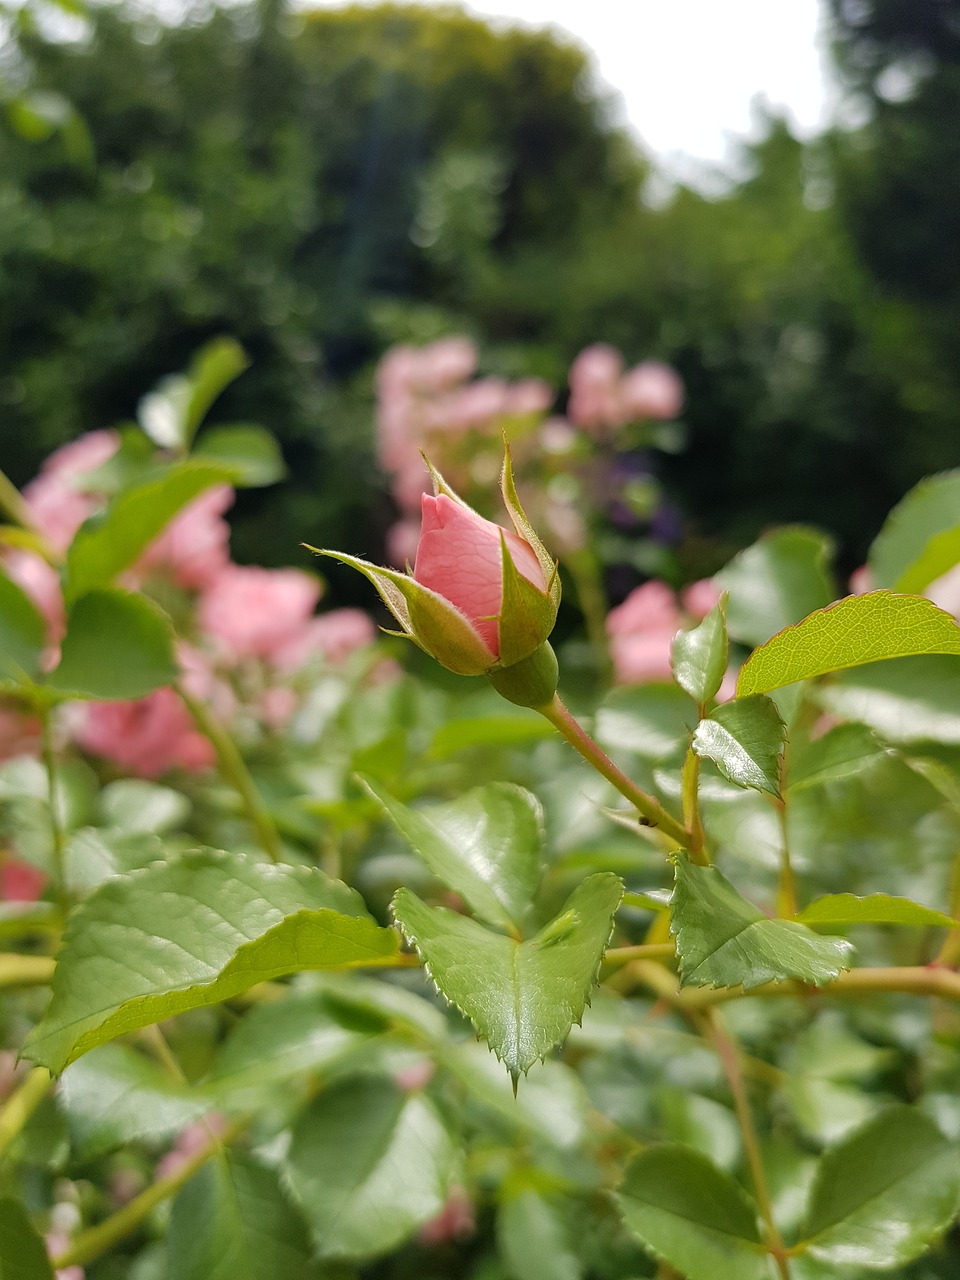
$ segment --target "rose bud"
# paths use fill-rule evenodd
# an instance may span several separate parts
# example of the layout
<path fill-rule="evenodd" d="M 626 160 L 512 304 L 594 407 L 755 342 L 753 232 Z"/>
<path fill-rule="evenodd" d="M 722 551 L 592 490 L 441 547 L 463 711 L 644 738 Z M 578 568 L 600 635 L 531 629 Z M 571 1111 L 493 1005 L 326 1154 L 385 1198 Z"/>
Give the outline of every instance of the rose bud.
<path fill-rule="evenodd" d="M 402 574 L 338 552 L 318 551 L 359 570 L 371 581 L 399 623 L 401 632 L 448 669 L 462 675 L 487 675 L 502 695 L 525 706 L 540 706 L 550 702 L 556 689 L 557 663 L 546 640 L 554 626 L 561 594 L 557 567 L 523 513 L 518 501 L 507 451 L 501 478 L 502 494 L 515 529 L 508 530 L 480 516 L 459 497 L 428 462 L 435 494 L 423 496 L 421 533 L 413 573 Z"/>

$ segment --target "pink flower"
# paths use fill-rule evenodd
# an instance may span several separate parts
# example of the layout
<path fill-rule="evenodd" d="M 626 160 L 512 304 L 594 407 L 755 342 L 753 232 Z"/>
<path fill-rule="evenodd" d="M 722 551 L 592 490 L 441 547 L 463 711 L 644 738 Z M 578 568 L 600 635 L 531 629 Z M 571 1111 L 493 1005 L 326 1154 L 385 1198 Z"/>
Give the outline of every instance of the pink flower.
<path fill-rule="evenodd" d="M 475 372 L 478 359 L 476 348 L 470 340 L 462 337 L 452 337 L 439 340 L 421 349 L 414 379 L 419 390 L 431 392 L 445 390 L 467 379 Z"/>
<path fill-rule="evenodd" d="M 505 537 L 509 552 L 518 571 L 540 591 L 546 593 L 547 583 L 539 561 L 531 547 L 516 534 L 483 518 L 466 506 L 441 493 L 436 496 L 424 494 L 422 501 L 422 526 L 413 577 L 416 581 L 443 597 L 466 617 L 489 651 L 491 666 L 500 656 L 499 620 L 502 594 L 502 564 L 501 537 Z"/>
<path fill-rule="evenodd" d="M 34 902 L 41 896 L 47 883 L 47 876 L 40 870 L 31 864 L 15 858 L 6 857 L 0 864 L 0 901 L 13 902 Z"/>
<path fill-rule="evenodd" d="M 97 498 L 83 491 L 83 476 L 99 467 L 115 453 L 120 440 L 115 431 L 104 430 L 90 433 L 56 451 L 45 462 L 39 475 L 24 488 L 23 496 L 35 526 L 56 551 L 62 552 L 66 550 L 80 526 L 98 507 Z"/>
<path fill-rule="evenodd" d="M 720 599 L 721 593 L 712 579 L 707 578 L 696 581 L 683 589 L 681 596 L 684 609 L 693 617 L 697 619 L 704 619 L 717 604 Z"/>
<path fill-rule="evenodd" d="M 467 1238 L 473 1234 L 476 1228 L 472 1203 L 465 1189 L 460 1186 L 453 1186 L 440 1213 L 421 1227 L 418 1233 L 418 1239 L 422 1244 L 435 1245 Z"/>
<path fill-rule="evenodd" d="M 596 344 L 581 351 L 572 364 L 569 375 L 571 393 L 568 409 L 569 418 L 578 425 L 592 430 L 619 425 L 621 420 L 618 388 L 623 366 L 621 354 L 607 344 Z"/>
<path fill-rule="evenodd" d="M 148 547 L 138 561 L 137 569 L 141 573 L 162 573 L 183 588 L 200 589 L 210 586 L 228 564 L 230 529 L 222 515 L 234 502 L 234 491 L 228 485 L 218 485 L 204 492 L 180 512 Z"/>
<path fill-rule="evenodd" d="M 23 755 L 38 755 L 40 744 L 40 728 L 39 721 L 26 715 L 15 706 L 0 702 L 0 761 Z"/>
<path fill-rule="evenodd" d="M 652 580 L 633 591 L 622 604 L 610 612 L 606 623 L 615 678 L 619 684 L 637 684 L 652 681 L 670 680 L 672 676 L 670 659 L 673 638 L 681 625 L 681 618 L 674 594 L 666 584 Z"/>
<path fill-rule="evenodd" d="M 282 672 L 300 669 L 314 654 L 320 654 L 329 662 L 336 664 L 344 661 L 351 653 L 372 643 L 377 632 L 370 617 L 360 609 L 344 608 L 313 617 L 296 640 L 275 654 L 275 664 Z"/>
<path fill-rule="evenodd" d="M 58 645 L 65 631 L 65 609 L 59 576 L 56 570 L 38 554 L 23 550 L 13 550 L 4 560 L 3 567 L 8 576 L 22 588 L 36 606 L 47 622 L 48 642 L 52 645 Z"/>
<path fill-rule="evenodd" d="M 320 582 L 313 576 L 296 569 L 271 570 L 252 566 L 231 565 L 226 566 L 200 599 L 198 617 L 201 629 L 215 641 L 221 653 L 229 660 L 237 661 L 247 658 L 274 660 L 277 654 L 296 641 L 308 623 L 322 590 Z"/>
<path fill-rule="evenodd" d="M 527 378 L 518 381 L 507 388 L 505 411 L 510 416 L 523 417 L 541 414 L 547 412 L 553 403 L 554 395 L 552 388 L 544 381 L 538 378 Z"/>
<path fill-rule="evenodd" d="M 671 367 L 661 362 L 646 361 L 632 368 L 621 380 L 619 390 L 624 419 L 671 419 L 677 417 L 682 409 L 684 401 L 684 390 L 682 381 Z"/>
<path fill-rule="evenodd" d="M 88 703 L 79 708 L 72 735 L 84 750 L 112 761 L 140 777 L 155 778 L 176 766 L 196 773 L 215 764 L 215 753 L 209 741 L 195 728 L 192 720 L 179 698 L 170 688 L 162 688 L 137 701 Z"/>
<path fill-rule="evenodd" d="M 874 589 L 871 570 L 868 565 L 864 564 L 853 571 L 850 576 L 849 583 L 850 594 L 857 595 L 864 594 Z"/>

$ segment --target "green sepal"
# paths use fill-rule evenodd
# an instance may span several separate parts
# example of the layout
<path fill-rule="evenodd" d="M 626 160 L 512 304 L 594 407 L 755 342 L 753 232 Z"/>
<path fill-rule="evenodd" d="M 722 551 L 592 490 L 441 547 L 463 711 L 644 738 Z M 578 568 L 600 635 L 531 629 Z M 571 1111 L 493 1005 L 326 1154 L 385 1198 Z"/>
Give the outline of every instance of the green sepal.
<path fill-rule="evenodd" d="M 519 572 L 511 556 L 505 535 L 501 533 L 502 587 L 499 621 L 499 662 L 501 667 L 508 668 L 532 655 L 545 641 L 555 626 L 558 602 L 538 588 Z"/>
<path fill-rule="evenodd" d="M 513 704 L 534 709 L 544 708 L 554 700 L 559 678 L 559 668 L 555 653 L 548 641 L 544 641 L 535 651 L 520 662 L 509 666 L 495 668 L 487 673 L 490 683 L 499 694 Z"/>
<path fill-rule="evenodd" d="M 548 594 L 553 601 L 555 610 L 559 607 L 561 591 L 556 562 L 545 547 L 524 513 L 517 494 L 512 468 L 509 446 L 505 439 L 504 444 L 504 461 L 501 473 L 501 489 L 504 501 L 517 534 L 531 547 L 539 562 L 548 586 Z"/>

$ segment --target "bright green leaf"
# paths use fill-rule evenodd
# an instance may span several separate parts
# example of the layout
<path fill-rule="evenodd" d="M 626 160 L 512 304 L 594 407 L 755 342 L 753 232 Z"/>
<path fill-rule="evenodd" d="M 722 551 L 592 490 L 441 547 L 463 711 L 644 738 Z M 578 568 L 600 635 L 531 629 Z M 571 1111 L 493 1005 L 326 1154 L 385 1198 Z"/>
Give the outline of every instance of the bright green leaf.
<path fill-rule="evenodd" d="M 90 1049 L 120 1035 L 186 1010 L 222 1001 L 258 983 L 301 970 L 346 967 L 382 962 L 397 952 L 397 936 L 392 930 L 380 928 L 367 916 L 358 894 L 312 868 L 263 865 L 235 855 L 201 851 L 105 882 L 70 915 L 59 955 L 50 1009 L 28 1040 L 23 1054 L 57 1072 Z"/>
<path fill-rule="evenodd" d="M 829 569 L 833 548 L 828 536 L 812 529 L 792 525 L 770 533 L 736 556 L 714 579 L 716 586 L 729 593 L 726 617 L 728 633 L 736 640 L 749 645 L 761 644 L 776 633 L 828 604 L 836 596 Z"/>
<path fill-rule="evenodd" d="M 0 1202 L 0 1280 L 54 1280 L 54 1276 L 42 1238 L 33 1226 L 20 1202 L 11 1198 L 2 1198 Z"/>
<path fill-rule="evenodd" d="M 737 688 L 738 696 L 764 692 L 799 681 L 872 662 L 913 655 L 943 654 L 960 655 L 960 628 L 952 617 L 922 597 L 895 595 L 886 590 L 845 598 L 808 616 L 800 623 L 781 632 L 752 653 L 740 671 Z"/>
<path fill-rule="evenodd" d="M 143 429 L 154 442 L 163 448 L 182 450 L 187 449 L 210 407 L 228 385 L 248 367 L 249 359 L 241 346 L 234 339 L 223 337 L 209 342 L 198 352 L 186 373 L 170 375 L 162 380 L 152 392 L 142 398 L 138 407 L 138 419 Z"/>
<path fill-rule="evenodd" d="M 960 923 L 941 912 L 905 898 L 879 893 L 858 897 L 850 893 L 824 895 L 808 905 L 795 918 L 806 924 L 841 925 L 863 923 L 881 923 L 907 925 L 922 927 L 960 927 Z"/>
<path fill-rule="evenodd" d="M 59 664 L 47 681 L 56 691 L 72 696 L 108 700 L 138 699 L 175 680 L 180 673 L 174 652 L 174 633 L 169 620 L 159 607 L 145 597 L 111 588 L 90 591 L 77 601 L 70 612 Z"/>
<path fill-rule="evenodd" d="M 207 1163 L 182 1187 L 173 1205 L 168 1233 L 169 1275 L 177 1280 L 309 1280 L 317 1274 L 306 1224 L 283 1190 L 276 1172 L 249 1157 L 232 1152 Z"/>
<path fill-rule="evenodd" d="M 569 1207 L 561 1201 L 548 1199 L 534 1190 L 526 1189 L 507 1196 L 500 1207 L 497 1219 L 497 1236 L 500 1252 L 506 1263 L 512 1280 L 528 1280 L 535 1276 L 539 1280 L 580 1280 L 584 1273 L 584 1266 L 573 1251 L 568 1224 Z"/>
<path fill-rule="evenodd" d="M 868 562 L 872 579 L 876 586 L 904 590 L 901 581 L 914 578 L 935 537 L 956 528 L 960 509 L 960 469 L 925 478 L 910 491 L 891 512 L 869 551 Z M 936 573 L 913 589 L 922 589 L 940 574 Z M 945 565 L 939 572 L 944 572 L 951 565 Z"/>
<path fill-rule="evenodd" d="M 68 604 L 93 588 L 109 585 L 122 571 L 131 566 L 148 546 L 180 511 L 208 488 L 223 482 L 228 477 L 223 468 L 206 463 L 184 462 L 167 470 L 157 478 L 151 479 L 123 491 L 114 498 L 102 514 L 87 521 L 77 533 L 67 553 L 64 590 Z"/>
<path fill-rule="evenodd" d="M 673 641 L 671 659 L 672 669 L 677 683 L 699 706 L 714 698 L 719 689 L 726 671 L 729 649 L 725 618 L 726 600 L 722 600 L 693 630 L 679 632 Z"/>
<path fill-rule="evenodd" d="M 774 1280 L 774 1263 L 760 1241 L 755 1208 L 731 1176 L 716 1168 L 704 1155 L 684 1146 L 652 1146 L 631 1161 L 616 1197 L 627 1226 L 656 1258 L 665 1260 L 689 1280 Z"/>
<path fill-rule="evenodd" d="M 675 883 L 671 927 L 676 937 L 682 985 L 752 988 L 773 981 L 793 979 L 819 986 L 832 980 L 849 967 L 853 948 L 845 938 L 821 937 L 800 923 L 770 919 L 743 898 L 717 868 L 693 865 L 685 854 L 675 857 Z"/>
<path fill-rule="evenodd" d="M 367 778 L 364 783 L 400 831 L 443 884 L 460 894 L 473 912 L 488 923 L 510 932 L 521 927 L 529 912 L 542 870 L 544 837 L 542 811 L 536 798 L 528 791 L 508 783 L 494 783 L 469 791 L 451 802 L 414 810 L 399 802 Z"/>
<path fill-rule="evenodd" d="M 475 921 L 444 908 L 429 908 L 407 888 L 397 891 L 392 910 L 401 929 L 417 949 L 442 995 L 470 1018 L 475 1027 L 506 1066 L 514 1080 L 565 1038 L 573 1022 L 581 1018 L 613 928 L 613 918 L 623 892 L 619 878 L 607 872 L 589 877 L 573 892 L 553 924 L 565 920 L 559 935 L 553 934 L 523 942 L 488 930 Z"/>
<path fill-rule="evenodd" d="M 126 832 L 94 827 L 84 827 L 72 834 L 64 851 L 65 877 L 68 885 L 72 890 L 84 893 L 111 877 L 135 870 L 161 858 L 165 851 L 158 836 L 149 832 Z"/>
<path fill-rule="evenodd" d="M 182 792 L 146 780 L 124 778 L 107 784 L 100 793 L 98 803 L 100 817 L 104 824 L 130 833 L 145 832 L 164 834 L 182 825 L 190 814 L 190 801 Z"/>
<path fill-rule="evenodd" d="M 231 484 L 237 487 L 259 487 L 271 485 L 283 479 L 286 473 L 283 457 L 275 438 L 264 428 L 250 424 L 211 427 L 204 431 L 193 452 L 193 458 L 215 463 L 224 469 Z"/>
<path fill-rule="evenodd" d="M 895 588 L 898 592 L 911 593 L 923 593 L 929 588 L 942 576 L 954 568 L 960 561 L 960 524 L 931 537 L 921 558 L 901 575 L 895 584 Z"/>
<path fill-rule="evenodd" d="M 17 686 L 34 681 L 39 676 L 41 660 L 46 641 L 46 625 L 40 613 L 25 592 L 11 580 L 0 572 L 0 687 L 7 685 Z"/>
<path fill-rule="evenodd" d="M 286 1164 L 286 1180 L 301 1203 L 322 1257 L 368 1258 L 393 1249 L 441 1210 L 458 1160 L 455 1145 L 430 1100 L 420 1093 L 405 1094 L 389 1080 L 368 1075 L 338 1082 L 317 1097 L 296 1120 Z"/>
<path fill-rule="evenodd" d="M 814 1181 L 802 1247 L 820 1260 L 834 1265 L 890 1268 L 908 1263 L 923 1253 L 928 1243 L 948 1227 L 960 1207 L 960 1155 L 955 1144 L 948 1141 L 929 1117 L 909 1107 L 901 1106 L 886 1109 L 823 1156 Z"/>
<path fill-rule="evenodd" d="M 768 698 L 758 695 L 723 704 L 697 725 L 692 741 L 693 749 L 699 755 L 713 761 L 728 780 L 742 787 L 750 787 L 776 796 L 780 795 L 780 767 L 786 731 L 777 706 Z"/>

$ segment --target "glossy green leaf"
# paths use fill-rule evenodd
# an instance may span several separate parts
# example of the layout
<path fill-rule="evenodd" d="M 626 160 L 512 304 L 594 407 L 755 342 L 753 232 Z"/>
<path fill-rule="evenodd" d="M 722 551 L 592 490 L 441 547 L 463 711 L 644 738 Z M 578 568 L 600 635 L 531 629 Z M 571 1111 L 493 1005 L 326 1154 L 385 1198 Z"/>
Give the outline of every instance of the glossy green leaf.
<path fill-rule="evenodd" d="M 679 853 L 675 859 L 675 882 L 671 927 L 676 939 L 682 985 L 753 988 L 769 982 L 793 979 L 819 986 L 830 981 L 850 966 L 853 947 L 846 939 L 819 936 L 804 925 L 791 921 L 769 919 L 740 895 L 717 868 L 693 865 L 687 856 Z"/>
<path fill-rule="evenodd" d="M 571 895 L 554 921 L 537 937 L 521 943 L 447 909 L 428 907 L 407 888 L 397 891 L 392 909 L 400 928 L 417 949 L 440 993 L 470 1018 L 476 1029 L 507 1067 L 514 1080 L 565 1038 L 572 1024 L 581 1018 L 613 928 L 613 918 L 623 892 L 619 878 L 607 872 L 588 877 Z"/>
<path fill-rule="evenodd" d="M 906 656 L 936 654 L 960 655 L 960 627 L 952 617 L 922 597 L 894 595 L 888 591 L 874 591 L 864 595 L 848 597 L 805 618 L 802 622 L 779 633 L 751 654 L 739 673 L 737 696 L 766 692 L 794 682 L 869 663 Z"/>
<path fill-rule="evenodd" d="M 108 586 L 124 570 L 132 565 L 146 548 L 181 510 L 207 489 L 226 480 L 224 468 L 205 463 L 185 462 L 167 470 L 158 477 L 138 484 L 119 493 L 102 514 L 87 521 L 77 533 L 68 551 L 65 572 L 64 591 L 68 604 L 95 587 Z"/>
<path fill-rule="evenodd" d="M 864 722 L 884 738 L 897 743 L 932 741 L 960 745 L 960 664 L 955 657 L 934 657 L 896 659 L 845 672 L 817 690 L 817 702 L 827 710 L 835 714 Z"/>
<path fill-rule="evenodd" d="M 473 912 L 488 923 L 510 932 L 521 928 L 529 912 L 542 872 L 544 836 L 542 810 L 533 794 L 509 783 L 494 783 L 469 791 L 449 803 L 414 810 L 400 802 L 367 778 L 364 783 L 400 831 L 441 882 L 460 894 Z"/>
<path fill-rule="evenodd" d="M 926 478 L 914 487 L 891 512 L 869 551 L 868 562 L 872 579 L 876 586 L 900 590 L 908 589 L 901 585 L 903 580 L 912 581 L 930 546 L 932 539 L 956 528 L 960 511 L 960 469 Z M 930 578 L 909 588 L 921 590 L 940 574 L 933 572 Z M 939 572 L 943 572 L 951 566 L 945 565 Z"/>
<path fill-rule="evenodd" d="M 204 431 L 193 452 L 193 458 L 215 463 L 223 468 L 231 484 L 237 487 L 259 487 L 271 485 L 283 479 L 286 473 L 283 457 L 275 438 L 264 428 L 251 424 L 212 427 Z"/>
<path fill-rule="evenodd" d="M 739 699 L 720 706 L 698 724 L 692 740 L 693 749 L 700 756 L 712 760 L 728 780 L 742 787 L 749 787 L 778 797 L 780 793 L 780 769 L 786 733 L 785 725 L 776 706 L 771 699 L 758 695 Z"/>
<path fill-rule="evenodd" d="M 18 686 L 34 681 L 39 675 L 42 655 L 46 642 L 46 625 L 40 613 L 25 592 L 4 574 L 0 573 L 0 686 Z"/>
<path fill-rule="evenodd" d="M 672 642 L 671 665 L 676 682 L 698 705 L 702 705 L 714 697 L 720 688 L 726 671 L 729 647 L 726 626 L 726 599 L 722 600 L 694 629 L 679 632 Z"/>
<path fill-rule="evenodd" d="M 49 685 L 57 692 L 77 697 L 110 700 L 138 699 L 172 682 L 180 675 L 174 651 L 174 633 L 169 620 L 159 607 L 145 597 L 112 588 L 90 591 L 77 601 L 70 612 L 59 665 L 48 678 Z"/>
<path fill-rule="evenodd" d="M 75 1156 L 83 1162 L 114 1148 L 138 1140 L 158 1140 L 174 1136 L 190 1123 L 199 1119 L 212 1108 L 205 1095 L 172 1078 L 168 1069 L 127 1045 L 109 1044 L 94 1050 L 66 1069 L 57 1088 L 69 1124 Z"/>
<path fill-rule="evenodd" d="M 835 726 L 821 737 L 791 752 L 786 787 L 791 794 L 809 787 L 824 785 L 856 776 L 884 758 L 888 751 L 867 726 L 852 723 Z"/>
<path fill-rule="evenodd" d="M 19 1201 L 6 1197 L 0 1200 L 0 1280 L 54 1280 L 54 1276 L 42 1238 L 35 1229 Z"/>
<path fill-rule="evenodd" d="M 421 1093 L 405 1094 L 389 1080 L 373 1076 L 361 1076 L 339 1082 L 318 1096 L 296 1120 L 285 1168 L 287 1181 L 300 1202 L 322 1257 L 369 1258 L 395 1248 L 442 1209 L 457 1162 L 456 1147 L 430 1100 Z"/>
<path fill-rule="evenodd" d="M 894 586 L 897 591 L 907 593 L 921 593 L 932 587 L 937 580 L 950 571 L 960 562 L 960 524 L 933 536 L 928 543 L 921 557 L 902 574 Z M 934 596 L 932 589 L 929 594 Z"/>
<path fill-rule="evenodd" d="M 84 893 L 111 877 L 135 870 L 161 858 L 165 849 L 158 836 L 149 832 L 129 832 L 93 827 L 84 827 L 72 834 L 64 851 L 65 876 L 68 887 L 77 892 Z"/>
<path fill-rule="evenodd" d="M 908 925 L 920 927 L 960 927 L 960 923 L 941 912 L 905 898 L 879 893 L 858 897 L 850 893 L 824 895 L 812 902 L 795 917 L 799 922 L 810 924 L 841 925 L 863 923 L 878 923 Z"/>
<path fill-rule="evenodd" d="M 778 632 L 828 604 L 836 596 L 828 566 L 834 549 L 830 539 L 820 531 L 792 525 L 770 533 L 736 556 L 714 579 L 716 586 L 729 593 L 726 616 L 728 633 L 736 640 L 749 645 L 761 644 Z"/>
<path fill-rule="evenodd" d="M 507 748 L 522 746 L 553 737 L 555 731 L 545 719 L 524 713 L 516 715 L 508 714 L 481 716 L 450 720 L 438 728 L 431 741 L 429 753 L 432 758 L 441 759 L 472 748 Z"/>
<path fill-rule="evenodd" d="M 813 1185 L 807 1220 L 800 1247 L 822 1261 L 837 1265 L 887 1269 L 910 1262 L 924 1251 L 929 1242 L 948 1227 L 960 1207 L 960 1154 L 955 1144 L 947 1140 L 929 1117 L 914 1109 L 902 1106 L 886 1109 L 823 1156 Z"/>
<path fill-rule="evenodd" d="M 190 800 L 180 791 L 141 779 L 124 778 L 109 783 L 101 790 L 98 800 L 99 814 L 103 824 L 130 833 L 146 832 L 164 834 L 181 826 L 190 815 Z"/>
<path fill-rule="evenodd" d="M 689 697 L 673 684 L 643 686 L 633 689 L 619 689 L 612 692 L 597 711 L 595 737 L 607 750 L 628 751 L 659 763 L 668 757 L 681 755 L 686 749 L 690 731 L 696 723 L 697 712 Z"/>
<path fill-rule="evenodd" d="M 249 359 L 241 346 L 234 339 L 223 337 L 212 340 L 202 348 L 185 374 L 175 374 L 163 379 L 152 392 L 142 398 L 138 407 L 138 419 L 143 429 L 154 442 L 163 448 L 181 450 L 188 448 L 200 424 L 213 403 L 227 386 L 248 367 Z"/>
<path fill-rule="evenodd" d="M 656 1258 L 665 1260 L 688 1280 L 773 1280 L 776 1274 L 773 1262 L 761 1243 L 755 1208 L 731 1176 L 716 1168 L 704 1155 L 684 1146 L 665 1145 L 647 1148 L 629 1164 L 616 1198 L 627 1226 Z"/>
<path fill-rule="evenodd" d="M 549 1199 L 530 1188 L 513 1194 L 509 1193 L 500 1206 L 497 1219 L 497 1238 L 500 1252 L 506 1263 L 511 1280 L 528 1280 L 535 1276 L 540 1280 L 581 1280 L 585 1268 L 573 1250 L 567 1217 L 569 1206 L 556 1199 Z"/>
<path fill-rule="evenodd" d="M 231 1152 L 206 1164 L 181 1188 L 173 1204 L 167 1240 L 170 1276 L 183 1280 L 306 1280 L 318 1275 L 306 1223 L 281 1187 L 276 1171 L 244 1155 Z"/>
<path fill-rule="evenodd" d="M 397 936 L 392 930 L 380 928 L 367 915 L 358 894 L 312 868 L 262 865 L 239 856 L 204 850 L 105 882 L 70 915 L 59 956 L 50 1008 L 25 1045 L 24 1055 L 58 1072 L 86 1051 L 117 1036 L 186 1010 L 222 1001 L 258 983 L 300 970 L 357 966 L 381 961 L 397 953 Z"/>

